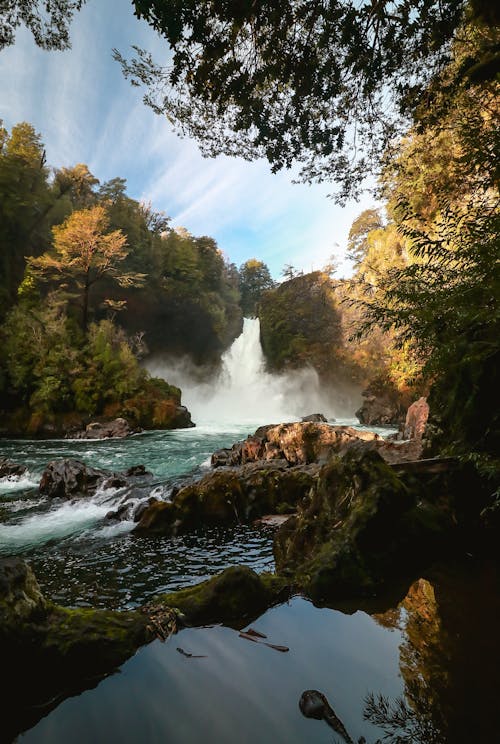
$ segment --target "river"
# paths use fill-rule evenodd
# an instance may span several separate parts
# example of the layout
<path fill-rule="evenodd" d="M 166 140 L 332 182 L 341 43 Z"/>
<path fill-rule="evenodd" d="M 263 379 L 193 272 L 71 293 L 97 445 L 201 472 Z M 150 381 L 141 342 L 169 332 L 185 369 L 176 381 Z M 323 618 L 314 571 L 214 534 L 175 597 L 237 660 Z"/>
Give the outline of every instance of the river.
<path fill-rule="evenodd" d="M 252 623 L 270 642 L 290 648 L 284 653 L 240 637 L 234 629 L 220 626 L 183 630 L 165 642 L 156 641 L 140 651 L 115 673 L 79 695 L 65 699 L 34 725 L 14 718 L 19 741 L 36 744 L 97 743 L 244 744 L 291 744 L 335 742 L 334 733 L 324 722 L 305 718 L 297 705 L 303 690 L 316 689 L 324 693 L 355 741 L 363 735 L 367 741 L 431 743 L 494 742 L 498 659 L 498 578 L 495 571 L 465 556 L 463 565 L 418 579 L 398 601 L 384 606 L 318 608 L 303 597 L 292 597 Z M 346 399 L 324 398 L 311 369 L 283 379 L 265 373 L 255 322 L 247 322 L 243 334 L 226 355 L 219 385 L 203 387 L 184 371 L 154 363 L 155 370 L 183 388 L 185 401 L 198 425 L 194 429 L 143 433 L 124 440 L 0 441 L 0 454 L 29 467 L 22 477 L 0 482 L 0 555 L 20 555 L 30 563 L 46 596 L 63 605 L 124 609 L 138 606 L 160 592 L 195 583 L 233 564 L 245 564 L 259 572 L 273 569 L 272 528 L 252 525 L 206 529 L 175 538 L 133 537 L 131 522 L 113 522 L 105 517 L 121 500 L 120 489 L 99 491 L 90 499 L 62 503 L 41 498 L 36 487 L 46 462 L 57 457 L 75 457 L 93 466 L 118 471 L 143 463 L 152 475 L 138 483 L 138 494 L 168 498 L 172 487 L 207 470 L 212 452 L 252 433 L 258 424 L 292 420 L 319 410 L 340 423 L 355 423 L 346 416 Z M 182 372 L 186 383 L 174 378 Z"/>

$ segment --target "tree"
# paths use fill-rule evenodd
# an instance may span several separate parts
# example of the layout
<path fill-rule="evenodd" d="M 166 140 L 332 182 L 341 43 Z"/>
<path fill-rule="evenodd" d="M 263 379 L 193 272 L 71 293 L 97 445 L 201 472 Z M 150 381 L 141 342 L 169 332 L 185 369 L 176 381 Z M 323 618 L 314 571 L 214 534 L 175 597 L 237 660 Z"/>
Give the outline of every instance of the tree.
<path fill-rule="evenodd" d="M 276 286 L 266 264 L 252 257 L 240 266 L 239 273 L 239 284 L 241 296 L 241 305 L 244 317 L 255 317 L 257 314 L 257 307 L 263 292 Z"/>
<path fill-rule="evenodd" d="M 347 252 L 347 256 L 357 267 L 361 263 L 366 256 L 368 249 L 367 238 L 370 232 L 375 229 L 382 228 L 383 224 L 379 211 L 375 209 L 366 209 L 353 222 L 348 235 Z"/>
<path fill-rule="evenodd" d="M 47 249 L 50 243 L 50 223 L 48 216 L 56 200 L 55 195 L 49 186 L 44 147 L 40 136 L 29 123 L 23 122 L 12 127 L 10 135 L 0 122 L 0 319 L 2 319 L 10 306 L 14 303 L 18 286 L 22 280 L 25 268 L 25 256 L 37 255 Z"/>
<path fill-rule="evenodd" d="M 111 278 L 123 287 L 138 286 L 143 282 L 144 275 L 128 273 L 121 270 L 120 265 L 128 255 L 125 235 L 119 230 L 107 232 L 109 221 L 105 209 L 98 205 L 88 209 L 75 212 L 61 225 L 53 228 L 53 250 L 38 258 L 33 258 L 28 261 L 29 271 L 40 278 L 47 280 L 61 279 L 72 284 L 81 298 L 82 314 L 82 329 L 86 335 L 88 324 L 90 289 L 104 277 Z"/>
<path fill-rule="evenodd" d="M 14 43 L 16 30 L 19 26 L 24 25 L 30 30 L 37 45 L 42 48 L 49 50 L 63 50 L 69 48 L 70 44 L 69 35 L 69 28 L 74 12 L 80 10 L 86 0 L 4 0 L 0 5 L 0 50 Z"/>
<path fill-rule="evenodd" d="M 306 0 L 258 0 L 250 3 L 209 0 L 182 2 L 158 0 L 135 0 L 136 14 L 164 36 L 174 53 L 168 66 L 158 65 L 147 51 L 136 48 L 137 57 L 128 63 L 116 49 L 114 54 L 133 83 L 147 86 L 146 102 L 157 112 L 165 114 L 179 132 L 196 137 L 204 153 L 211 156 L 223 153 L 251 159 L 266 157 L 274 172 L 295 162 L 302 166 L 300 178 L 306 181 L 334 180 L 341 186 L 339 199 L 354 194 L 367 169 L 376 165 L 385 149 L 408 122 L 429 89 L 429 84 L 450 60 L 450 42 L 467 15 L 483 26 L 497 22 L 498 16 L 486 2 L 458 0 L 420 0 L 416 4 L 403 0 L 364 0 L 356 5 L 348 0 L 313 2 Z M 494 78 L 499 59 L 495 36 L 486 29 L 481 56 L 473 56 L 461 74 L 465 78 L 484 57 L 490 59 L 489 75 Z"/>

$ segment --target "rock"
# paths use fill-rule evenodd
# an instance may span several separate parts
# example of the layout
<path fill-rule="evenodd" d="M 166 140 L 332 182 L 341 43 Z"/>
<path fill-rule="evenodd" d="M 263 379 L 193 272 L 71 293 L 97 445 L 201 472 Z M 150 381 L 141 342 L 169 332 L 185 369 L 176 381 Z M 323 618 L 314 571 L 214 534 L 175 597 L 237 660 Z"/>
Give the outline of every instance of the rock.
<path fill-rule="evenodd" d="M 0 561 L 0 636 L 8 630 L 18 628 L 20 623 L 27 622 L 46 613 L 47 603 L 41 592 L 37 581 L 30 567 L 25 562 L 18 559 L 6 559 Z"/>
<path fill-rule="evenodd" d="M 408 408 L 402 434 L 403 439 L 413 439 L 422 440 L 429 414 L 429 406 L 425 397 L 421 397 Z"/>
<path fill-rule="evenodd" d="M 277 512 L 282 513 L 293 511 L 297 503 L 305 496 L 315 479 L 319 466 L 289 468 L 287 462 L 277 461 L 266 463 L 251 463 L 235 468 L 221 468 L 209 473 L 199 480 L 180 489 L 172 498 L 172 502 L 156 501 L 144 509 L 133 533 L 140 534 L 178 534 L 205 524 L 231 524 L 251 521 L 267 513 Z"/>
<path fill-rule="evenodd" d="M 111 473 L 105 470 L 93 468 L 78 460 L 71 458 L 50 461 L 42 474 L 39 486 L 40 493 L 53 498 L 59 497 L 69 499 L 90 496 L 99 488 L 126 488 L 133 485 L 133 480 L 137 477 L 144 478 L 152 475 L 141 465 L 133 466 L 123 473 Z"/>
<path fill-rule="evenodd" d="M 409 404 L 408 395 L 402 393 L 384 381 L 376 380 L 362 393 L 364 400 L 361 406 L 355 414 L 361 424 L 366 425 L 389 426 L 387 425 L 398 426 L 404 422 L 405 414 Z"/>
<path fill-rule="evenodd" d="M 105 479 L 111 475 L 109 472 L 93 468 L 78 460 L 71 458 L 50 461 L 42 474 L 39 486 L 40 493 L 53 498 L 59 497 L 68 499 L 91 495 Z"/>
<path fill-rule="evenodd" d="M 26 472 L 27 468 L 8 459 L 2 457 L 0 460 L 0 478 L 7 477 L 15 476 L 19 476 Z"/>
<path fill-rule="evenodd" d="M 124 472 L 124 476 L 127 478 L 139 476 L 150 476 L 153 474 L 146 470 L 145 466 L 141 464 L 141 465 L 132 466 L 125 471 Z"/>
<path fill-rule="evenodd" d="M 191 428 L 195 427 L 195 423 L 191 419 L 191 415 L 187 407 L 182 405 L 178 405 L 175 410 L 175 414 L 171 422 L 171 428 Z"/>
<path fill-rule="evenodd" d="M 118 612 L 88 609 L 66 609 L 55 605 L 43 597 L 33 573 L 25 561 L 17 560 L 0 561 L 0 652 L 3 668 L 8 674 L 8 684 L 2 687 L 2 741 L 13 741 L 21 730 L 32 726 L 53 707 L 70 694 L 74 695 L 91 685 L 95 685 L 102 676 L 107 676 L 136 652 L 139 647 L 156 636 L 149 630 L 150 622 L 147 612 L 135 611 Z"/>
<path fill-rule="evenodd" d="M 124 475 L 116 474 L 107 479 L 102 482 L 102 488 L 106 489 L 110 489 L 112 488 L 117 489 L 126 487 L 128 485 L 128 481 Z"/>
<path fill-rule="evenodd" d="M 456 528 L 451 514 L 434 500 L 424 501 L 427 485 L 420 488 L 412 482 L 411 489 L 375 451 L 360 447 L 349 449 L 342 458 L 335 458 L 321 469 L 317 483 L 311 488 L 309 497 L 299 504 L 297 516 L 291 518 L 275 533 L 274 552 L 277 570 L 297 582 L 314 600 L 323 601 L 335 598 L 369 595 L 380 590 L 397 577 L 406 576 L 417 565 L 421 566 L 447 543 L 446 536 Z"/>
<path fill-rule="evenodd" d="M 113 420 L 101 422 L 98 421 L 89 423 L 83 431 L 71 435 L 72 438 L 83 439 L 123 438 L 139 430 L 131 428 L 129 422 L 124 418 L 119 417 Z"/>
<path fill-rule="evenodd" d="M 254 521 L 255 524 L 273 527 L 278 527 L 288 520 L 291 516 L 290 514 L 286 515 L 282 514 L 270 514 L 260 517 Z"/>
<path fill-rule="evenodd" d="M 321 422 L 328 423 L 328 420 L 323 414 L 319 413 L 314 413 L 316 414 L 312 414 L 302 417 L 301 420 L 303 422 Z"/>
<path fill-rule="evenodd" d="M 219 450 L 212 455 L 212 466 L 217 467 L 224 465 L 236 465 L 263 460 L 284 460 L 291 466 L 325 461 L 334 454 L 340 452 L 358 441 L 376 441 L 382 444 L 384 440 L 378 435 L 372 432 L 356 430 L 346 426 L 332 426 L 328 423 L 316 422 L 295 422 L 264 426 L 257 429 L 255 433 L 244 440 L 235 444 L 229 449 Z"/>
<path fill-rule="evenodd" d="M 196 625 L 218 622 L 230 623 L 257 616 L 279 598 L 286 589 L 286 582 L 279 578 L 271 575 L 258 575 L 248 567 L 234 566 L 225 570 L 220 574 L 200 584 L 161 597 L 162 604 L 176 608 L 182 612 L 187 623 Z"/>

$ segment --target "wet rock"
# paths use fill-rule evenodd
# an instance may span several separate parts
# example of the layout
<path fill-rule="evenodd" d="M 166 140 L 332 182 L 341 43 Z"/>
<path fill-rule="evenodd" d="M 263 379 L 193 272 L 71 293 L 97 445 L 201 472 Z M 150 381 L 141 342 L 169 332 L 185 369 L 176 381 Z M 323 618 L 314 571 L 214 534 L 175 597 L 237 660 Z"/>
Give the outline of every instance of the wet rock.
<path fill-rule="evenodd" d="M 24 466 L 16 463 L 6 458 L 0 457 L 0 478 L 14 476 L 19 476 L 26 472 L 27 468 Z"/>
<path fill-rule="evenodd" d="M 113 420 L 102 422 L 98 421 L 89 423 L 84 430 L 71 435 L 72 438 L 85 439 L 125 438 L 138 429 L 132 429 L 129 423 L 125 418 L 120 417 Z"/>
<path fill-rule="evenodd" d="M 42 474 L 39 486 L 40 493 L 53 498 L 72 498 L 91 495 L 95 491 L 101 482 L 111 475 L 109 472 L 93 468 L 78 460 L 71 458 L 50 461 Z"/>
<path fill-rule="evenodd" d="M 132 520 L 135 522 L 139 522 L 142 516 L 148 507 L 152 505 L 158 501 L 158 499 L 152 496 L 146 500 L 142 501 L 134 507 L 132 514 Z"/>
<path fill-rule="evenodd" d="M 123 521 L 129 519 L 131 512 L 130 504 L 123 504 L 118 507 L 118 509 L 109 511 L 105 516 L 106 519 L 116 521 Z"/>
<path fill-rule="evenodd" d="M 104 482 L 103 480 L 102 487 L 105 489 L 117 489 L 126 487 L 128 484 L 127 478 L 123 475 L 116 474 L 108 478 Z"/>
<path fill-rule="evenodd" d="M 321 422 L 328 423 L 328 420 L 323 414 L 319 413 L 315 413 L 302 417 L 301 420 L 303 422 Z"/>
<path fill-rule="evenodd" d="M 260 516 L 272 512 L 286 513 L 294 510 L 296 504 L 306 495 L 320 469 L 317 465 L 306 468 L 289 468 L 286 462 L 278 461 L 266 463 L 251 463 L 235 468 L 220 468 L 209 473 L 199 480 L 180 489 L 172 498 L 172 502 L 157 501 L 146 508 L 141 515 L 138 525 L 133 531 L 137 534 L 177 534 L 205 524 L 231 524 L 251 521 Z"/>
<path fill-rule="evenodd" d="M 138 465 L 132 466 L 125 471 L 124 472 L 124 476 L 127 478 L 141 476 L 151 476 L 152 474 L 148 471 L 147 471 L 145 466 L 141 464 L 142 465 Z"/>
<path fill-rule="evenodd" d="M 177 405 L 175 411 L 174 415 L 171 422 L 171 428 L 191 428 L 195 427 L 195 423 L 191 419 L 191 415 L 189 411 L 186 406 L 181 405 Z"/>
<path fill-rule="evenodd" d="M 93 468 L 80 461 L 73 458 L 66 458 L 50 461 L 42 474 L 39 486 L 40 493 L 51 498 L 63 498 L 70 499 L 91 496 L 99 488 L 125 488 L 133 486 L 136 478 L 151 477 L 151 473 L 147 472 L 143 465 L 134 466 L 123 473 L 111 473 L 105 470 Z"/>

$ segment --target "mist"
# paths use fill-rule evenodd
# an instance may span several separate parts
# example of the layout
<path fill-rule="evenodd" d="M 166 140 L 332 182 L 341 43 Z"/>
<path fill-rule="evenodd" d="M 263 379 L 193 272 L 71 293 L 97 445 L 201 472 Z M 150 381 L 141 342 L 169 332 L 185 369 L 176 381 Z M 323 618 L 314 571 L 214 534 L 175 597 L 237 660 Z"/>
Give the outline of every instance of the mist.
<path fill-rule="evenodd" d="M 361 397 L 355 392 L 328 390 L 321 383 L 315 370 L 311 366 L 281 374 L 272 374 L 266 371 L 265 359 L 260 344 L 260 327 L 258 319 L 245 319 L 243 331 L 222 357 L 219 374 L 207 377 L 203 369 L 197 368 L 189 358 L 175 358 L 158 355 L 147 359 L 146 366 L 151 375 L 160 377 L 181 388 L 183 404 L 190 410 L 193 420 L 200 425 L 215 423 L 265 424 L 295 421 L 312 413 L 322 413 L 327 419 L 352 418 Z"/>

